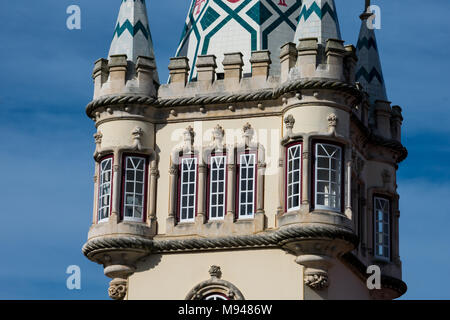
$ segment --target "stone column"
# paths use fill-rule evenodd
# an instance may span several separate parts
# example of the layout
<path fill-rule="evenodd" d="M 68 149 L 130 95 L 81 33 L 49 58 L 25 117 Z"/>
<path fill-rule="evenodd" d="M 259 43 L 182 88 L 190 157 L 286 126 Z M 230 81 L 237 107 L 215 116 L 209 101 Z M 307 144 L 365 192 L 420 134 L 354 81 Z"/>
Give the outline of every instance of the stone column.
<path fill-rule="evenodd" d="M 169 209 L 167 223 L 168 228 L 172 227 L 175 225 L 176 221 L 177 199 L 177 195 L 178 173 L 178 168 L 176 164 L 172 164 L 171 168 L 169 170 L 169 184 L 170 188 L 169 193 Z"/>
<path fill-rule="evenodd" d="M 227 167 L 227 176 L 228 174 L 227 181 L 227 210 L 226 219 L 233 221 L 235 217 L 235 200 L 236 174 L 236 165 L 233 163 L 229 163 Z"/>
<path fill-rule="evenodd" d="M 156 168 L 156 163 L 155 163 L 151 165 L 150 172 L 150 178 L 149 199 L 149 221 L 148 221 L 151 227 L 156 220 L 157 219 L 156 214 L 156 210 L 157 180 L 159 175 L 159 171 L 157 167 Z"/>
<path fill-rule="evenodd" d="M 122 182 L 122 178 L 120 173 L 120 169 L 122 165 L 121 153 L 115 150 L 113 156 L 114 157 L 113 170 L 113 175 L 112 179 L 113 183 L 113 189 L 112 202 L 111 215 L 110 219 L 114 220 L 115 219 L 118 223 L 120 220 L 120 212 L 119 212 L 121 197 L 121 189 L 120 187 Z"/>
<path fill-rule="evenodd" d="M 279 159 L 278 168 L 278 181 L 279 185 L 278 192 L 278 198 L 279 196 L 278 203 L 277 214 L 280 215 L 284 213 L 285 209 L 285 205 L 284 200 L 285 196 L 284 195 L 285 185 L 284 164 L 285 160 L 282 158 Z M 280 147 L 280 154 L 284 156 L 284 147 Z"/>
<path fill-rule="evenodd" d="M 346 182 L 345 209 L 345 215 L 346 215 L 348 219 L 353 220 L 352 203 L 352 162 L 353 161 L 349 160 L 346 165 Z"/>
<path fill-rule="evenodd" d="M 258 162 L 257 175 L 257 213 L 265 214 L 264 205 L 264 187 L 266 163 L 260 162 L 259 164 Z"/>
<path fill-rule="evenodd" d="M 312 165 L 310 161 L 310 151 L 308 138 L 304 137 L 302 148 L 302 208 L 304 208 L 304 211 L 309 212 L 310 210 L 310 192 L 311 188 L 310 183 L 310 175 L 315 173 L 311 173 Z M 312 152 L 316 152 L 313 149 Z"/>
<path fill-rule="evenodd" d="M 205 199 L 206 193 L 206 183 L 207 165 L 203 163 L 198 165 L 198 174 L 199 178 L 198 183 L 198 202 L 197 215 L 195 219 L 198 222 L 203 224 L 205 220 L 206 216 L 206 209 L 205 207 L 206 203 Z"/>

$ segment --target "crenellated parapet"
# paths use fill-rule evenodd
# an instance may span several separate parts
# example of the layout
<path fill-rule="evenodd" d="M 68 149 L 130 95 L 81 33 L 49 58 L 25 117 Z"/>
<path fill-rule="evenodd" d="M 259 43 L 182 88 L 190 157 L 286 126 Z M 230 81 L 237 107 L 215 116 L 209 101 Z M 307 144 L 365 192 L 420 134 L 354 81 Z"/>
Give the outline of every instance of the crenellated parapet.
<path fill-rule="evenodd" d="M 139 56 L 136 63 L 127 60 L 127 55 L 111 55 L 109 60 L 101 59 L 96 62 L 93 73 L 94 85 L 94 99 L 106 96 L 121 94 L 137 94 L 146 95 L 150 97 L 156 97 L 159 84 L 155 81 L 156 69 L 155 58 Z"/>

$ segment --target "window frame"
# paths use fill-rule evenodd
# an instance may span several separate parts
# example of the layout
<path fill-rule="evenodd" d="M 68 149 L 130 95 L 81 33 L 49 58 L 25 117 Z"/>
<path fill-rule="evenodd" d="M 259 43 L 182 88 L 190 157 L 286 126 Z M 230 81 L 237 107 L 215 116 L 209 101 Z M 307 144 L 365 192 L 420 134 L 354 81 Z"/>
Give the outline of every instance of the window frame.
<path fill-rule="evenodd" d="M 311 202 L 313 210 L 325 210 L 343 214 L 345 210 L 345 167 L 344 162 L 345 158 L 345 146 L 341 143 L 333 141 L 325 140 L 314 140 L 312 144 L 313 153 L 312 154 L 312 160 L 311 189 Z M 317 163 L 316 165 L 317 158 L 317 146 L 319 144 L 332 146 L 340 148 L 341 152 L 341 156 L 340 175 L 340 195 L 339 199 L 340 203 L 340 207 L 338 209 L 332 208 L 327 206 L 317 205 L 317 194 L 316 189 L 317 177 Z"/>
<path fill-rule="evenodd" d="M 379 260 L 388 262 L 391 261 L 392 255 L 392 199 L 386 195 L 378 194 L 373 194 L 373 211 L 372 209 L 373 216 L 373 254 L 376 259 Z M 387 234 L 388 238 L 388 244 L 385 246 L 383 242 L 383 247 L 386 247 L 388 251 L 388 257 L 377 255 L 377 246 L 376 237 L 378 233 L 377 230 L 377 216 L 376 201 L 377 199 L 382 200 L 387 202 L 388 206 L 387 214 L 388 214 L 387 224 L 388 226 L 387 230 L 388 230 Z"/>
<path fill-rule="evenodd" d="M 303 182 L 302 184 L 303 176 L 303 141 L 297 141 L 286 145 L 285 150 L 285 206 L 285 212 L 291 212 L 295 211 L 300 210 L 302 202 Z M 289 149 L 295 146 L 300 146 L 300 178 L 299 185 L 300 183 L 299 193 L 298 198 L 299 196 L 299 205 L 300 206 L 289 209 L 288 206 L 288 201 L 289 197 L 288 192 L 289 183 L 288 179 L 289 169 Z"/>
<path fill-rule="evenodd" d="M 121 202 L 121 211 L 120 216 L 122 221 L 133 222 L 146 222 L 147 218 L 147 205 L 148 183 L 148 170 L 149 158 L 147 155 L 130 153 L 124 153 L 122 156 L 122 170 Z M 126 190 L 125 186 L 126 180 L 127 158 L 129 157 L 141 158 L 145 160 L 144 165 L 144 172 L 143 179 L 144 177 L 143 186 L 143 204 L 142 217 L 141 219 L 132 217 L 125 217 L 125 196 Z"/>
<path fill-rule="evenodd" d="M 113 199 L 113 195 L 114 173 L 114 156 L 112 155 L 108 155 L 103 157 L 98 161 L 99 170 L 98 171 L 98 187 L 96 215 L 96 220 L 97 224 L 106 222 L 110 219 L 109 218 L 111 215 Z M 101 191 L 102 183 L 101 184 L 102 176 L 102 170 L 101 165 L 103 161 L 107 160 L 110 159 L 111 161 L 111 168 L 110 189 L 110 193 L 109 191 L 110 198 L 110 202 L 109 207 L 108 214 L 107 218 L 99 219 L 99 212 L 101 203 L 100 199 L 101 195 Z"/>
<path fill-rule="evenodd" d="M 258 172 L 258 154 L 257 150 L 248 150 L 246 151 L 236 152 L 236 197 L 235 206 L 236 204 L 235 212 L 235 216 L 236 220 L 249 220 L 254 219 L 257 209 L 257 184 L 258 176 L 257 178 Z M 253 199 L 253 212 L 251 216 L 247 215 L 241 217 L 240 210 L 241 200 L 240 196 L 241 192 L 241 156 L 249 154 L 253 154 L 255 159 L 254 168 L 253 190 L 254 194 Z"/>
<path fill-rule="evenodd" d="M 228 180 L 228 164 L 227 162 L 228 158 L 226 152 L 220 152 L 218 153 L 213 153 L 208 156 L 207 175 L 207 181 L 206 196 L 207 194 L 206 201 L 207 199 L 206 211 L 207 221 L 220 221 L 224 220 L 227 212 L 227 198 L 228 192 L 227 188 Z M 224 207 L 223 217 L 219 218 L 211 218 L 211 202 L 212 193 L 211 189 L 212 177 L 212 159 L 216 157 L 224 157 L 224 189 L 223 193 L 224 199 L 223 209 Z"/>
<path fill-rule="evenodd" d="M 189 155 L 182 155 L 178 157 L 179 164 L 178 165 L 178 175 L 177 198 L 177 223 L 191 223 L 195 222 L 195 219 L 197 215 L 198 204 L 199 172 L 199 158 L 197 154 L 191 154 Z M 196 166 L 195 169 L 195 177 L 194 200 L 194 209 L 193 218 L 181 220 L 181 215 L 182 207 L 181 209 L 182 201 L 182 174 L 183 172 L 182 167 L 184 159 L 195 159 Z"/>

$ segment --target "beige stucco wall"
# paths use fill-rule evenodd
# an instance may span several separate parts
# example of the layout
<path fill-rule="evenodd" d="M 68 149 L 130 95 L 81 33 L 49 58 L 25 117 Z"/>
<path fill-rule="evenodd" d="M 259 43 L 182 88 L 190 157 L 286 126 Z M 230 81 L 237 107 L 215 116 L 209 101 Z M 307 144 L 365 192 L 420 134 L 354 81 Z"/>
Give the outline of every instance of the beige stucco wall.
<path fill-rule="evenodd" d="M 201 282 L 210 279 L 208 272 L 211 265 L 217 265 L 221 267 L 222 279 L 231 282 L 241 291 L 246 300 L 259 299 L 278 299 L 297 300 L 303 298 L 303 292 L 302 267 L 294 262 L 294 256 L 277 249 L 267 249 L 263 250 L 244 250 L 234 251 L 155 255 L 150 256 L 138 265 L 138 271 L 129 278 L 129 288 L 128 299 L 136 300 L 143 299 L 160 299 L 164 300 L 175 299 L 184 299 L 191 289 Z"/>

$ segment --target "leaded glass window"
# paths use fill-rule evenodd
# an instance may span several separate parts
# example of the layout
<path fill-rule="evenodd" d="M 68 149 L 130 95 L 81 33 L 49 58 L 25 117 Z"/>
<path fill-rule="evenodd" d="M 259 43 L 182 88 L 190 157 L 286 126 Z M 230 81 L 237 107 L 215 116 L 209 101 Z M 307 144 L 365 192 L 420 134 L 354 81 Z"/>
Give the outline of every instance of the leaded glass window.
<path fill-rule="evenodd" d="M 210 184 L 209 189 L 210 193 L 209 198 L 209 219 L 216 220 L 223 219 L 225 215 L 225 206 L 226 170 L 226 156 L 211 156 L 210 173 Z"/>
<path fill-rule="evenodd" d="M 333 145 L 321 143 L 316 143 L 315 164 L 315 207 L 318 209 L 323 209 L 337 211 L 341 211 L 341 184 L 342 150 L 340 147 Z"/>
<path fill-rule="evenodd" d="M 100 167 L 99 176 L 99 184 L 98 207 L 98 222 L 101 222 L 107 220 L 110 214 L 111 206 L 111 198 L 112 192 L 111 188 L 112 180 L 112 164 L 114 158 L 110 157 L 101 161 L 99 167 Z"/>
<path fill-rule="evenodd" d="M 124 220 L 137 221 L 143 221 L 145 212 L 144 206 L 145 198 L 145 186 L 146 158 L 135 156 L 126 156 L 124 160 L 125 166 L 124 179 L 124 207 L 123 205 L 124 214 L 123 212 Z"/>
<path fill-rule="evenodd" d="M 181 222 L 191 222 L 195 220 L 196 204 L 197 180 L 197 158 L 182 158 L 181 164 L 180 187 L 180 205 L 179 209 Z"/>

